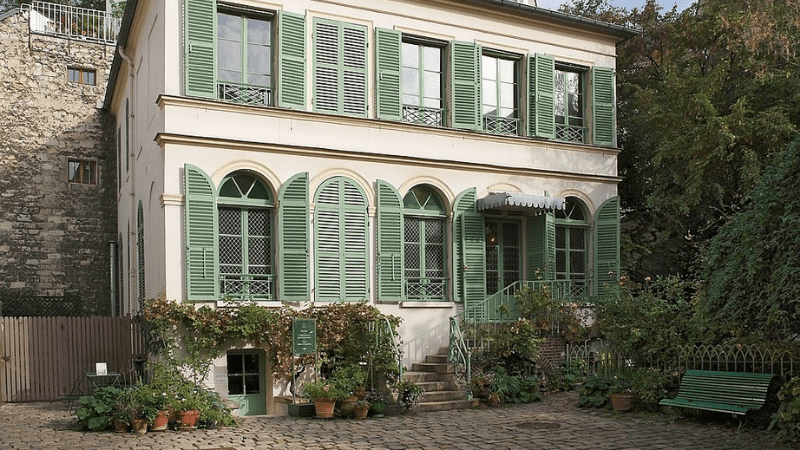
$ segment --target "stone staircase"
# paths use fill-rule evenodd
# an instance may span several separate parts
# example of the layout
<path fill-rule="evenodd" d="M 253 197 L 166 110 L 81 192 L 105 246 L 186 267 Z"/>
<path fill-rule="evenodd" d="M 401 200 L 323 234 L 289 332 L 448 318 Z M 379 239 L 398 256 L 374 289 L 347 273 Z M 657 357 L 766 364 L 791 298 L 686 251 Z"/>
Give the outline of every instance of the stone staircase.
<path fill-rule="evenodd" d="M 448 348 L 442 347 L 436 355 L 427 355 L 423 363 L 413 363 L 412 370 L 404 372 L 404 377 L 422 386 L 426 394 L 420 399 L 419 404 L 412 409 L 415 412 L 424 412 L 463 409 L 470 409 L 473 405 L 473 400 L 467 400 L 468 386 L 459 386 L 456 382 L 454 365 L 447 362 L 448 354 Z"/>

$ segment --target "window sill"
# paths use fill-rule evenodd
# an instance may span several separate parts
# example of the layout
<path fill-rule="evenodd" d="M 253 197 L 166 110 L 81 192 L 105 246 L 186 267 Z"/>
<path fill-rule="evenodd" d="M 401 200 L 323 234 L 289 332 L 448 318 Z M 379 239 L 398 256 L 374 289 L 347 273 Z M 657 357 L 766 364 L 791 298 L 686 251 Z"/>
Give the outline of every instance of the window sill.
<path fill-rule="evenodd" d="M 217 308 L 229 308 L 236 307 L 242 305 L 254 305 L 262 307 L 274 307 L 276 308 L 284 305 L 279 301 L 238 301 L 240 302 L 232 301 L 225 301 L 219 300 L 215 302 Z"/>
<path fill-rule="evenodd" d="M 435 302 L 413 301 L 406 301 L 404 302 L 400 302 L 399 305 L 400 308 L 453 308 L 457 305 L 452 302 Z"/>

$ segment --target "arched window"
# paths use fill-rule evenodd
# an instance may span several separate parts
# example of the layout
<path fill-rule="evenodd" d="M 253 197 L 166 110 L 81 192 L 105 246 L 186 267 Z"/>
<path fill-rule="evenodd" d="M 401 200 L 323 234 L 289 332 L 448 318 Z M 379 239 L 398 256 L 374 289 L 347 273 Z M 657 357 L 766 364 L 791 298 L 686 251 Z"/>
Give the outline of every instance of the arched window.
<path fill-rule="evenodd" d="M 248 172 L 240 171 L 227 176 L 220 185 L 217 202 L 218 214 L 218 238 L 219 258 L 218 267 L 220 295 L 234 299 L 251 300 L 270 300 L 274 297 L 273 237 L 272 214 L 273 201 L 271 192 L 263 182 Z"/>
<path fill-rule="evenodd" d="M 577 198 L 567 196 L 564 209 L 555 211 L 556 251 L 556 279 L 571 280 L 571 295 L 583 295 L 588 293 L 587 254 L 587 241 L 588 225 L 587 216 L 583 203 Z"/>
<path fill-rule="evenodd" d="M 439 195 L 428 185 L 417 185 L 410 190 L 403 199 L 404 227 L 404 256 L 406 285 L 405 287 L 406 299 L 410 301 L 445 301 L 447 292 L 445 250 L 446 209 Z"/>

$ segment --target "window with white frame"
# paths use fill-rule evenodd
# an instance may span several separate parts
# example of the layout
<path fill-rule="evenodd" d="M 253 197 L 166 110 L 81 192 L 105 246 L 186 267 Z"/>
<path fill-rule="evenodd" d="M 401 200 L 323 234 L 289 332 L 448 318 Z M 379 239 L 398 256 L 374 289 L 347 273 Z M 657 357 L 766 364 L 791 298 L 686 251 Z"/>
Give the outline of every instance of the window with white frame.
<path fill-rule="evenodd" d="M 217 13 L 217 98 L 224 100 L 239 103 L 258 105 L 271 105 L 272 79 L 272 16 L 265 13 L 246 12 L 220 6 Z"/>
<path fill-rule="evenodd" d="M 443 85 L 442 78 L 443 74 L 442 65 L 443 50 L 441 46 L 435 46 L 428 43 L 410 38 L 404 38 L 402 44 L 402 120 L 406 122 L 426 125 L 443 126 L 444 122 L 444 109 L 442 91 Z"/>
<path fill-rule="evenodd" d="M 481 61 L 481 68 L 482 80 L 481 84 L 483 127 L 485 131 L 497 134 L 512 135 L 519 135 L 521 130 L 519 115 L 519 101 L 518 60 L 505 55 L 484 51 Z"/>
<path fill-rule="evenodd" d="M 554 84 L 555 119 L 556 125 L 556 139 L 562 141 L 584 143 L 586 138 L 586 131 L 584 121 L 584 101 L 585 71 L 572 67 L 556 65 Z"/>

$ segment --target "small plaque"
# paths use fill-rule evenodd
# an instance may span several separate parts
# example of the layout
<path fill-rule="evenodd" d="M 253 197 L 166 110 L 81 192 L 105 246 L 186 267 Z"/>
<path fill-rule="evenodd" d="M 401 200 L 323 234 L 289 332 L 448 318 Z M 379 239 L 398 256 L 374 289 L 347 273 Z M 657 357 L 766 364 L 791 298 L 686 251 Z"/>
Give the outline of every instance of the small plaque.
<path fill-rule="evenodd" d="M 95 371 L 96 375 L 101 376 L 108 375 L 107 363 L 105 362 L 98 362 L 100 363 L 96 363 L 96 367 Z"/>
<path fill-rule="evenodd" d="M 293 354 L 297 355 L 312 354 L 316 353 L 316 323 L 315 319 L 295 319 L 292 326 L 293 346 Z"/>

